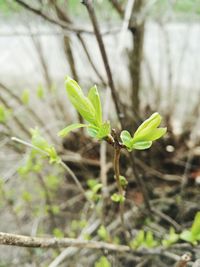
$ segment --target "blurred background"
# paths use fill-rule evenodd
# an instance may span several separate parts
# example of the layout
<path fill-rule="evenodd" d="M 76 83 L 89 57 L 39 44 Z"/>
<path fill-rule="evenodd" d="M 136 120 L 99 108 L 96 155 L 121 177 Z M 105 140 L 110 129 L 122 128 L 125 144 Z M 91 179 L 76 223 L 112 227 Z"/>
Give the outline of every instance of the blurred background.
<path fill-rule="evenodd" d="M 58 131 L 67 125 L 80 119 L 67 99 L 64 86 L 64 80 L 67 74 L 75 79 L 81 86 L 85 92 L 96 83 L 101 95 L 105 119 L 109 119 L 114 128 L 120 130 L 119 118 L 127 130 L 134 131 L 138 125 L 152 113 L 158 111 L 163 117 L 163 125 L 167 125 L 168 132 L 164 139 L 155 144 L 150 151 L 135 153 L 135 167 L 145 183 L 150 201 L 155 208 L 166 213 L 182 227 L 190 225 L 198 208 L 200 176 L 200 74 L 200 54 L 199 50 L 200 36 L 200 0 L 101 0 L 87 1 L 93 4 L 92 12 L 78 0 L 0 0 L 0 187 L 0 225 L 1 231 L 23 234 L 61 237 L 65 236 L 102 239 L 98 231 L 102 223 L 99 209 L 91 211 L 70 176 L 58 166 L 50 165 L 47 160 L 40 157 L 33 159 L 29 148 L 11 140 L 13 136 L 30 143 L 31 136 L 30 129 L 37 126 L 43 135 L 56 149 L 58 153 L 79 179 L 87 192 L 91 190 L 91 181 L 102 181 L 110 191 L 114 190 L 112 163 L 112 149 L 106 144 L 90 139 L 84 131 L 72 133 L 64 140 L 57 136 Z M 73 249 L 43 251 L 39 249 L 32 250 L 4 247 L 0 248 L 0 266 L 93 266 L 103 252 Z M 144 226 L 152 230 L 156 236 L 168 230 L 171 224 L 159 216 L 151 218 L 140 213 L 145 205 L 143 197 L 125 153 L 121 157 L 121 171 L 129 181 L 127 192 L 128 203 L 126 208 L 129 228 L 133 235 Z M 116 217 L 117 206 L 112 203 L 107 203 L 105 223 L 111 236 L 120 238 L 119 224 Z M 136 266 L 137 259 L 127 259 L 113 254 L 108 256 L 113 266 Z M 160 258 L 151 258 L 146 266 L 169 266 L 170 258 L 164 263 Z M 113 100 L 113 91 L 116 93 L 120 114 L 116 110 L 116 104 Z M 155 224 L 159 224 L 162 229 L 156 229 Z"/>

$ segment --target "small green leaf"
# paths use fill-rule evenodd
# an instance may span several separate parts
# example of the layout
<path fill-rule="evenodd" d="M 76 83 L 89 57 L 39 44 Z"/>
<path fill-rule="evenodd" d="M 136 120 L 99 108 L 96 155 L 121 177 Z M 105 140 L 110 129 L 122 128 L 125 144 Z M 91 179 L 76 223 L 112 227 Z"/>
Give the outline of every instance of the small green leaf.
<path fill-rule="evenodd" d="M 95 263 L 95 267 L 111 267 L 111 265 L 105 256 L 103 256 Z"/>
<path fill-rule="evenodd" d="M 90 100 L 86 97 L 84 95 L 81 88 L 80 87 L 77 82 L 72 79 L 69 77 L 67 77 L 65 81 L 66 90 L 70 101 L 73 105 L 75 108 L 86 121 L 92 124 L 96 125 L 96 115 L 95 110 Z"/>
<path fill-rule="evenodd" d="M 193 236 L 195 239 L 199 237 L 200 235 L 200 212 L 197 212 L 195 216 L 194 221 L 191 228 L 191 232 Z"/>
<path fill-rule="evenodd" d="M 6 123 L 6 122 L 9 117 L 11 113 L 11 110 L 6 108 L 2 105 L 0 105 L 0 123 Z"/>
<path fill-rule="evenodd" d="M 127 180 L 124 176 L 120 175 L 120 184 L 124 187 L 126 187 L 128 185 L 128 181 Z"/>
<path fill-rule="evenodd" d="M 64 238 L 64 233 L 58 228 L 54 228 L 53 231 L 53 235 L 57 238 Z"/>
<path fill-rule="evenodd" d="M 76 124 L 72 124 L 66 127 L 60 131 L 59 130 L 58 136 L 62 137 L 66 137 L 68 134 L 70 132 L 76 129 L 84 127 L 88 127 L 89 126 L 85 124 L 75 123 Z"/>
<path fill-rule="evenodd" d="M 50 159 L 50 163 L 60 163 L 60 157 L 58 156 L 56 151 L 54 147 L 47 142 L 41 135 L 38 129 L 37 128 L 35 129 L 31 129 L 32 138 L 32 142 L 33 146 L 34 146 L 45 152 L 46 152 Z M 35 151 L 34 148 L 33 151 Z"/>
<path fill-rule="evenodd" d="M 165 128 L 157 128 L 160 124 L 162 117 L 157 113 L 153 113 L 152 116 L 141 124 L 135 133 L 133 139 L 133 143 L 140 141 L 153 141 L 158 139 L 165 134 L 167 129 Z"/>
<path fill-rule="evenodd" d="M 123 203 L 125 201 L 125 197 L 117 193 L 115 193 L 111 196 L 111 200 L 114 202 L 116 202 Z"/>
<path fill-rule="evenodd" d="M 102 184 L 100 183 L 96 184 L 92 189 L 93 193 L 95 193 L 95 194 L 102 188 Z"/>
<path fill-rule="evenodd" d="M 130 242 L 130 246 L 132 249 L 136 249 L 140 247 L 140 246 L 144 244 L 145 240 L 145 234 L 144 230 L 140 230 L 134 239 Z"/>
<path fill-rule="evenodd" d="M 108 122 L 106 122 L 102 124 L 99 128 L 99 130 L 97 136 L 98 139 L 102 139 L 110 134 L 111 130 L 110 123 Z"/>
<path fill-rule="evenodd" d="M 135 135 L 137 135 L 142 131 L 147 128 L 156 128 L 160 125 L 162 118 L 158 112 L 156 112 L 154 113 L 140 125 L 135 133 Z"/>
<path fill-rule="evenodd" d="M 156 240 L 155 240 L 152 232 L 151 231 L 147 231 L 145 241 L 145 246 L 148 248 L 152 248 L 156 246 L 157 244 Z"/>
<path fill-rule="evenodd" d="M 130 133 L 127 131 L 125 130 L 121 132 L 120 137 L 122 141 L 122 142 L 127 148 L 131 148 L 131 145 L 132 137 Z"/>
<path fill-rule="evenodd" d="M 43 98 L 44 100 L 44 89 L 41 84 L 37 87 L 37 97 L 42 100 Z"/>
<path fill-rule="evenodd" d="M 88 97 L 91 102 L 92 103 L 95 110 L 95 112 L 96 120 L 99 126 L 102 124 L 102 111 L 100 98 L 96 85 L 94 86 L 89 90 Z"/>
<path fill-rule="evenodd" d="M 152 144 L 152 141 L 141 141 L 139 142 L 133 143 L 132 145 L 132 149 L 140 150 L 144 150 L 150 148 Z"/>
<path fill-rule="evenodd" d="M 97 232 L 99 237 L 104 241 L 109 241 L 110 240 L 110 236 L 104 225 L 101 225 Z"/>
<path fill-rule="evenodd" d="M 88 129 L 87 127 L 87 131 L 89 135 L 90 136 L 94 138 L 97 138 L 97 133 L 98 135 L 99 128 L 91 125 Z"/>
<path fill-rule="evenodd" d="M 158 139 L 164 135 L 166 133 L 167 129 L 168 128 L 157 128 L 155 129 L 149 128 L 146 129 L 140 132 L 140 134 L 136 135 L 134 135 L 133 140 L 133 142 L 146 141 L 154 141 Z"/>
<path fill-rule="evenodd" d="M 187 242 L 193 243 L 194 241 L 193 236 L 191 232 L 191 231 L 188 230 L 184 230 L 180 235 L 180 239 L 181 239 Z"/>
<path fill-rule="evenodd" d="M 25 89 L 22 93 L 21 99 L 24 105 L 28 105 L 29 103 L 30 97 L 30 93 L 28 89 Z"/>
<path fill-rule="evenodd" d="M 177 234 L 176 233 L 174 228 L 172 227 L 171 226 L 168 236 L 167 234 L 164 240 L 162 240 L 162 241 L 163 246 L 166 246 L 167 247 L 175 243 L 179 240 L 179 235 Z"/>

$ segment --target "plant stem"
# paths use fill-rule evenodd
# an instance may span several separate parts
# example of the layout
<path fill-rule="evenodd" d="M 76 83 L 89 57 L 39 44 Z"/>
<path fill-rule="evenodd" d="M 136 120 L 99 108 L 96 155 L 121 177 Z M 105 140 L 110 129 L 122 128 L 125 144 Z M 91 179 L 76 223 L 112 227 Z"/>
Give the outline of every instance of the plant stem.
<path fill-rule="evenodd" d="M 120 194 L 121 198 L 122 199 L 123 199 L 124 193 L 123 189 L 121 185 L 120 178 L 119 162 L 120 156 L 120 149 L 121 151 L 120 147 L 115 147 L 114 150 L 114 168 L 116 180 L 119 194 Z M 122 201 L 120 201 L 120 216 L 122 227 L 124 232 L 127 232 L 125 231 L 124 218 L 124 202 Z"/>

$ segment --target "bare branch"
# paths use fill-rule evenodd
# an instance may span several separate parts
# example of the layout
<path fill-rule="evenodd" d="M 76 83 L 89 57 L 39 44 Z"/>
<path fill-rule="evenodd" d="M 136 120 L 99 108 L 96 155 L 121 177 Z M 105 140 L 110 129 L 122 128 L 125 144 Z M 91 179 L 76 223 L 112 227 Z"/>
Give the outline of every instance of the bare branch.
<path fill-rule="evenodd" d="M 131 250 L 128 246 L 122 245 L 117 245 L 109 243 L 104 242 L 92 241 L 88 241 L 70 238 L 46 238 L 34 237 L 22 235 L 12 234 L 0 232 L 0 244 L 2 245 L 6 245 L 24 247 L 45 248 L 56 248 L 61 247 L 59 248 L 74 247 L 80 248 L 99 249 L 104 249 L 113 251 L 124 252 L 130 252 Z"/>
<path fill-rule="evenodd" d="M 92 1 L 90 0 L 83 0 L 82 2 L 86 7 L 92 23 L 94 31 L 98 44 L 99 48 L 103 61 L 107 76 L 109 86 L 110 86 L 113 99 L 117 113 L 117 115 L 122 127 L 123 127 L 124 123 L 122 114 L 120 106 L 119 95 L 118 97 L 117 91 L 114 84 L 110 67 L 107 55 L 102 37 L 99 27 L 95 12 Z"/>
<path fill-rule="evenodd" d="M 109 0 L 120 16 L 122 19 L 124 15 L 124 11 L 122 7 L 118 1 L 119 0 Z"/>

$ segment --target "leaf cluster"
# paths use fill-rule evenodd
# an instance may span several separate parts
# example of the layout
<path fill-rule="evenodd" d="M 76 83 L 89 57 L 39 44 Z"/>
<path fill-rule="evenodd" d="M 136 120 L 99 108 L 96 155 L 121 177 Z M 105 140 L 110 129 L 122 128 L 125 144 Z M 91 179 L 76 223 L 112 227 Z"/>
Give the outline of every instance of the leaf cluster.
<path fill-rule="evenodd" d="M 69 77 L 66 77 L 65 83 L 67 94 L 70 101 L 75 108 L 87 123 L 87 124 L 76 123 L 68 126 L 62 130 L 58 133 L 59 136 L 64 137 L 71 131 L 80 128 L 86 127 L 90 136 L 95 137 L 100 140 L 109 135 L 111 130 L 110 128 L 110 124 L 108 121 L 104 122 L 102 120 L 102 107 L 99 94 L 96 86 L 93 86 L 89 91 L 86 97 L 83 92 L 78 83 Z"/>
<path fill-rule="evenodd" d="M 65 83 L 67 94 L 70 101 L 75 108 L 82 117 L 88 124 L 78 123 L 72 124 L 68 126 L 62 130 L 57 134 L 62 137 L 67 136 L 69 132 L 79 128 L 86 127 L 90 136 L 94 137 L 100 140 L 110 135 L 111 131 L 111 127 L 109 121 L 103 122 L 102 119 L 102 107 L 99 94 L 96 86 L 93 86 L 89 91 L 86 97 L 83 92 L 78 83 L 69 77 L 66 77 Z M 162 118 L 158 112 L 153 114 L 139 126 L 133 136 L 126 130 L 122 130 L 120 137 L 125 148 L 129 151 L 136 149 L 141 150 L 150 148 L 153 142 L 154 141 L 162 137 L 166 132 L 167 128 L 158 128 L 161 122 Z"/>

